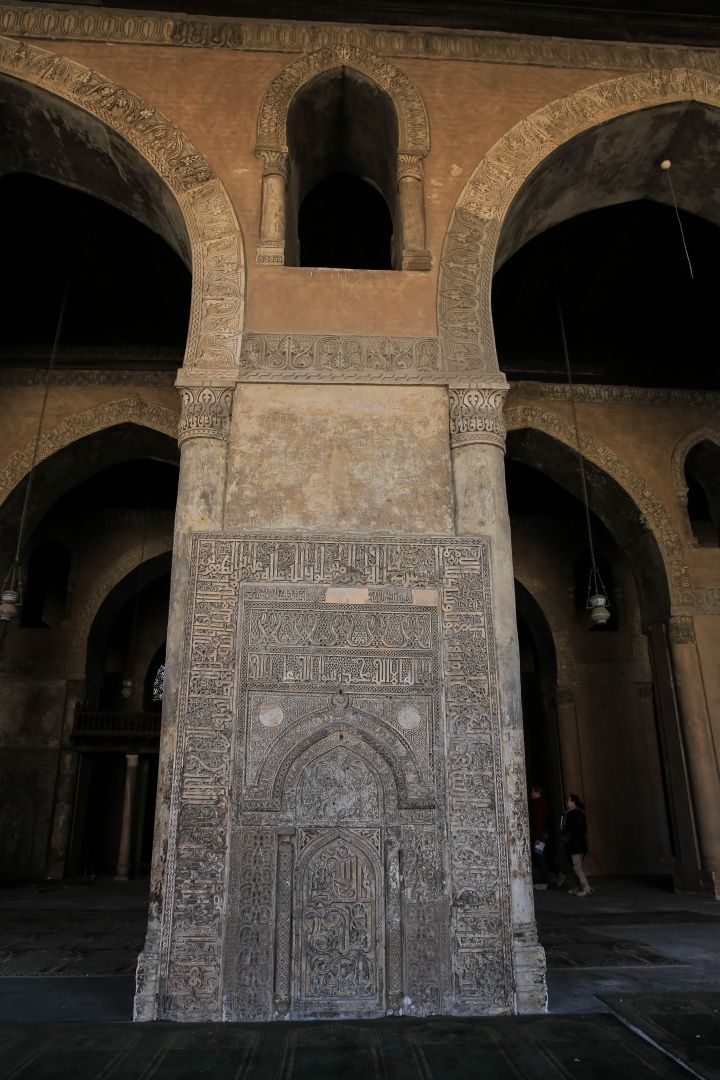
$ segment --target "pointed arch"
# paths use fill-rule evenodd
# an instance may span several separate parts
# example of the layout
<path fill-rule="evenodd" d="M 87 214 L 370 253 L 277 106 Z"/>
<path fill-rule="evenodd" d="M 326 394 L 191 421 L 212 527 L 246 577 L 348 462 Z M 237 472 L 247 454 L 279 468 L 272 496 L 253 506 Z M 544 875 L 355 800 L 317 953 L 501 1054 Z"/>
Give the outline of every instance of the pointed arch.
<path fill-rule="evenodd" d="M 120 424 L 133 423 L 177 439 L 179 415 L 164 406 L 137 398 L 128 398 L 107 403 L 64 418 L 59 424 L 43 433 L 40 439 L 35 465 L 39 464 L 57 452 L 84 437 Z M 0 472 L 0 507 L 28 472 L 32 465 L 35 442 L 34 436 L 15 451 Z"/>
<path fill-rule="evenodd" d="M 499 241 L 513 201 L 529 178 L 542 163 L 569 140 L 611 120 L 662 105 L 693 101 L 720 108 L 720 78 L 707 72 L 678 67 L 633 74 L 586 87 L 565 98 L 554 101 L 518 123 L 491 148 L 468 180 L 455 206 L 443 247 L 438 286 L 438 330 L 448 370 L 457 372 L 496 373 L 498 368 L 491 311 L 491 292 Z"/>
<path fill-rule="evenodd" d="M 686 434 L 678 441 L 673 450 L 671 461 L 673 484 L 680 502 L 685 507 L 687 499 L 687 484 L 685 474 L 685 461 L 690 451 L 698 444 L 705 441 L 711 442 L 720 447 L 720 428 L 708 426 L 703 426 Z"/>
<path fill-rule="evenodd" d="M 306 54 L 280 71 L 266 91 L 257 119 L 257 150 L 287 154 L 287 120 L 291 102 L 298 91 L 310 80 L 321 74 L 343 66 L 353 68 L 374 82 L 387 93 L 393 103 L 397 115 L 399 136 L 398 153 L 423 157 L 430 149 L 429 127 L 427 115 L 423 101 L 411 80 L 393 64 L 360 48 L 349 45 L 337 45 L 320 49 Z"/>
<path fill-rule="evenodd" d="M 108 80 L 103 75 L 53 52 L 0 36 L 0 72 L 62 99 L 95 118 L 131 145 L 149 167 L 160 178 L 174 199 L 188 234 L 193 274 L 191 310 L 185 357 L 185 367 L 216 368 L 235 368 L 238 362 L 245 303 L 245 262 L 242 236 L 232 204 L 222 182 L 207 161 L 178 127 L 137 94 Z"/>
<path fill-rule="evenodd" d="M 587 434 L 580 434 L 580 446 L 583 456 L 610 476 L 631 499 L 637 508 L 639 516 L 654 538 L 665 570 L 673 613 L 692 610 L 694 593 L 690 572 L 684 558 L 681 540 L 663 504 L 644 478 L 634 471 L 614 452 Z M 574 428 L 560 416 L 533 406 L 514 406 L 505 411 L 505 419 L 509 431 L 527 428 L 543 432 L 575 451 L 577 444 Z"/>
<path fill-rule="evenodd" d="M 86 674 L 88 641 L 93 624 L 103 604 L 113 590 L 142 565 L 172 553 L 173 541 L 172 532 L 163 532 L 158 535 L 145 538 L 144 543 L 135 545 L 124 553 L 98 577 L 78 614 L 73 620 L 71 643 L 67 660 L 68 678 L 80 680 L 84 679 Z"/>

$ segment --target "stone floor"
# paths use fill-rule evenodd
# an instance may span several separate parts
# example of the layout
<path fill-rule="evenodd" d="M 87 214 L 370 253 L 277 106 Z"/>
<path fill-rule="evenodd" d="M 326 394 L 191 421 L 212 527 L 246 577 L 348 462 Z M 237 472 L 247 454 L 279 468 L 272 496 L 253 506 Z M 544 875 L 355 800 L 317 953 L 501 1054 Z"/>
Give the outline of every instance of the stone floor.
<path fill-rule="evenodd" d="M 384 1020 L 375 1022 L 192 1026 L 130 1023 L 135 958 L 142 944 L 147 882 L 117 883 L 101 880 L 46 890 L 27 886 L 0 890 L 0 1080 L 151 1080 L 199 1078 L 246 1080 L 352 1080 L 378 1077 L 384 1080 L 451 1080 L 462 1077 L 587 1080 L 688 1076 L 720 1080 L 720 902 L 674 895 L 655 884 L 608 879 L 594 882 L 596 892 L 584 899 L 555 890 L 535 893 L 538 921 L 548 960 L 550 1016 L 485 1020 Z"/>

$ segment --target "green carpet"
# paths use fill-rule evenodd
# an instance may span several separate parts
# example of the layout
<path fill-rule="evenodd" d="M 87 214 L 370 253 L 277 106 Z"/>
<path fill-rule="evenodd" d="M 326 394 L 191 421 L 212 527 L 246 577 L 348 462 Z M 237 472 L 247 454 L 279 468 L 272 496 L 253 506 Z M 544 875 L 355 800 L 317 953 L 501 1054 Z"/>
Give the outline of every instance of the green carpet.
<path fill-rule="evenodd" d="M 671 994 L 670 993 L 615 995 L 598 995 L 622 1020 L 640 1030 L 675 1058 L 684 1063 L 694 1072 L 707 1080 L 720 1080 L 720 992 Z"/>
<path fill-rule="evenodd" d="M 553 1080 L 658 1080 L 688 1076 L 682 1069 L 628 1030 L 615 1018 L 605 1014 L 590 1016 L 555 1016 L 469 1020 L 447 1019 L 252 1025 L 92 1024 L 87 1023 L 0 1025 L 0 1079 L 5 1080 L 237 1080 Z"/>

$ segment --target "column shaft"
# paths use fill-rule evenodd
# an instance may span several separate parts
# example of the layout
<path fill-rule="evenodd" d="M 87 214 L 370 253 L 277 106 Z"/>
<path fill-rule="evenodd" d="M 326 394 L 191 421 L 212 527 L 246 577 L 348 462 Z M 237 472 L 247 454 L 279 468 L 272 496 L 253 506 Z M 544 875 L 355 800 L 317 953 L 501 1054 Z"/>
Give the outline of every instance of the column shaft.
<path fill-rule="evenodd" d="M 716 897 L 720 898 L 720 779 L 716 749 L 714 743 L 691 616 L 672 617 L 669 626 L 670 649 L 694 802 L 695 818 L 700 845 L 706 887 L 711 889 Z"/>
<path fill-rule="evenodd" d="M 124 881 L 129 880 L 130 860 L 135 791 L 139 758 L 137 754 L 126 754 L 126 773 L 121 831 L 115 880 Z"/>
<path fill-rule="evenodd" d="M 537 942 L 530 864 L 529 833 L 520 683 L 520 672 L 511 541 L 504 468 L 505 430 L 501 412 L 507 385 L 503 383 L 495 386 L 450 388 L 450 418 L 456 534 L 480 534 L 489 538 L 493 625 L 497 660 L 503 766 L 504 816 L 507 832 L 516 1010 L 520 1012 L 540 1012 L 547 1008 L 544 954 Z"/>
<path fill-rule="evenodd" d="M 227 465 L 227 438 L 232 408 L 233 389 L 228 387 L 186 386 L 181 388 L 183 407 L 179 432 L 181 451 L 179 483 L 175 518 L 159 762 L 151 872 L 149 914 L 145 948 L 138 961 L 134 1015 L 136 1020 L 152 1020 L 156 1017 L 160 937 L 164 896 L 164 871 L 167 853 L 172 775 L 178 735 L 178 706 L 184 625 L 188 598 L 191 542 L 194 531 L 220 530 L 223 524 Z"/>

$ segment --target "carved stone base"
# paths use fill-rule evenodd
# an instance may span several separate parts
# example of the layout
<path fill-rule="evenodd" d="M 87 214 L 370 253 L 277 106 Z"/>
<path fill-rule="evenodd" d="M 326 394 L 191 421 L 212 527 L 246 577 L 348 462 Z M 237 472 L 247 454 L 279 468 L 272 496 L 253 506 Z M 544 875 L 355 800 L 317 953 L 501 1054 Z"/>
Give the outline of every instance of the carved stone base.
<path fill-rule="evenodd" d="M 513 947 L 513 959 L 515 979 L 515 1011 L 520 1014 L 531 1014 L 547 1012 L 548 1000 L 546 981 L 546 965 L 544 949 L 537 943 L 531 944 L 515 941 Z"/>
<path fill-rule="evenodd" d="M 257 1020 L 453 1013 L 461 1016 L 538 1010 L 544 999 L 542 952 L 537 945 L 513 951 L 495 646 L 487 540 L 479 538 L 249 535 L 196 536 L 193 547 L 168 850 L 159 960 L 146 951 L 138 970 L 137 1016 L 181 1020 Z"/>
<path fill-rule="evenodd" d="M 431 253 L 427 250 L 404 250 L 402 260 L 402 270 L 423 271 L 428 271 L 431 267 Z"/>

